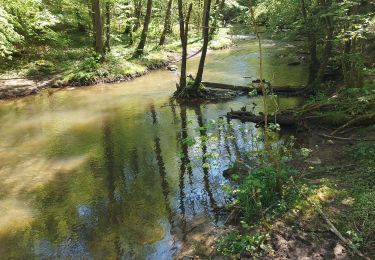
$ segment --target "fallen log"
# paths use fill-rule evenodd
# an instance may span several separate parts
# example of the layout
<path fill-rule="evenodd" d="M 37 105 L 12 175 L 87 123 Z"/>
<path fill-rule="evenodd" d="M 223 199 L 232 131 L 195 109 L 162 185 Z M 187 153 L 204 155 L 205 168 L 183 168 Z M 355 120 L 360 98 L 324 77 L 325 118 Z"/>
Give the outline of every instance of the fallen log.
<path fill-rule="evenodd" d="M 203 85 L 208 88 L 223 89 L 239 91 L 244 91 L 249 92 L 253 90 L 254 88 L 250 86 L 231 85 L 227 84 L 220 83 L 208 82 L 202 82 Z"/>
<path fill-rule="evenodd" d="M 244 122 L 252 122 L 260 125 L 264 124 L 264 114 L 261 113 L 258 115 L 248 111 L 231 111 L 227 113 L 227 118 L 232 119 L 238 119 Z M 295 126 L 299 123 L 298 122 L 294 116 L 294 111 L 290 110 L 286 110 L 276 114 L 277 122 L 278 124 L 286 126 Z"/>
<path fill-rule="evenodd" d="M 351 120 L 345 124 L 341 126 L 331 133 L 331 135 L 334 135 L 344 129 L 350 126 L 355 125 L 353 126 L 364 125 L 374 125 L 375 123 L 375 113 L 369 113 L 371 114 L 366 114 L 355 118 Z"/>
<path fill-rule="evenodd" d="M 323 137 L 323 138 L 336 140 L 341 141 L 356 141 L 361 142 L 368 141 L 372 142 L 375 141 L 375 139 L 361 138 L 350 138 L 334 136 L 325 134 L 319 134 L 319 136 Z"/>
<path fill-rule="evenodd" d="M 261 87 L 258 85 L 260 84 L 247 86 L 235 85 L 225 84 L 221 83 L 207 82 L 202 82 L 203 85 L 208 88 L 233 90 L 238 91 L 240 91 L 251 92 L 255 90 L 259 96 L 263 94 Z M 305 90 L 305 86 L 274 86 L 273 85 L 272 90 L 274 94 L 289 95 L 304 95 Z"/>

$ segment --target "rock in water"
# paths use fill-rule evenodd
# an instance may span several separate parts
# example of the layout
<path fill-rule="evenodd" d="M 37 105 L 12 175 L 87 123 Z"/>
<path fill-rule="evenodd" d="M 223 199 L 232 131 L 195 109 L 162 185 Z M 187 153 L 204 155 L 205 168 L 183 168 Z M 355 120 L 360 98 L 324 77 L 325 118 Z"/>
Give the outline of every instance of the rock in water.
<path fill-rule="evenodd" d="M 177 71 L 178 69 L 179 68 L 175 65 L 168 65 L 167 68 L 169 71 Z"/>

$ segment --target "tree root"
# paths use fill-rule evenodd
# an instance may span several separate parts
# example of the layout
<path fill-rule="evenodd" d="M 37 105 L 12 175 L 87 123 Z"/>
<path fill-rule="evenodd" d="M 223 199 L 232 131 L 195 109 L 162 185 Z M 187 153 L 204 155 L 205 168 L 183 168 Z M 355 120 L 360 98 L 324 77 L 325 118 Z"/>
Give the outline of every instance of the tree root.
<path fill-rule="evenodd" d="M 201 99 L 208 99 L 208 91 L 202 86 L 198 87 L 198 89 L 197 89 L 192 85 L 188 84 L 188 86 L 182 89 L 179 88 L 179 86 L 177 86 L 177 89 L 173 96 L 175 100 L 182 100 Z"/>

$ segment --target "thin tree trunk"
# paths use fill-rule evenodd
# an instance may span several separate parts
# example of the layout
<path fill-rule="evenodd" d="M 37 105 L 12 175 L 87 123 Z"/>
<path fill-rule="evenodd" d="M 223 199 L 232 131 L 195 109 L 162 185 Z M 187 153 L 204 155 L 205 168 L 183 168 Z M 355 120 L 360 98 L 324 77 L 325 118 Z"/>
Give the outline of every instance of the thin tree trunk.
<path fill-rule="evenodd" d="M 164 28 L 159 42 L 159 46 L 160 46 L 164 45 L 167 33 L 170 31 L 171 21 L 171 16 L 172 6 L 173 0 L 169 0 L 167 7 L 164 24 Z"/>
<path fill-rule="evenodd" d="M 148 31 L 148 29 L 151 19 L 152 12 L 152 8 L 153 0 L 148 0 L 147 3 L 147 7 L 146 14 L 144 22 L 143 31 L 142 29 L 141 39 L 137 48 L 134 56 L 137 57 L 141 56 L 144 52 L 144 48 L 146 43 Z"/>
<path fill-rule="evenodd" d="M 103 44 L 103 40 L 102 25 L 100 8 L 100 4 L 99 0 L 92 0 L 93 23 L 94 30 L 95 34 L 94 33 L 95 41 L 95 51 L 104 59 L 105 56 Z"/>
<path fill-rule="evenodd" d="M 140 25 L 140 21 L 142 14 L 142 1 L 140 0 L 136 1 L 134 1 L 135 10 L 134 11 L 136 20 L 133 28 L 133 32 L 137 31 Z"/>
<path fill-rule="evenodd" d="M 186 89 L 186 70 L 187 50 L 187 45 L 185 35 L 184 17 L 183 10 L 183 5 L 182 0 L 178 0 L 178 9 L 179 19 L 180 33 L 180 37 L 182 48 L 181 70 L 180 77 L 180 83 L 178 87 L 177 92 L 181 92 L 185 87 Z"/>
<path fill-rule="evenodd" d="M 309 85 L 313 83 L 316 76 L 318 72 L 319 66 L 319 61 L 317 55 L 317 43 L 315 34 L 312 33 L 312 34 L 308 36 L 309 46 L 310 56 L 309 75 L 309 79 L 308 83 Z"/>
<path fill-rule="evenodd" d="M 180 32 L 180 36 L 182 48 L 181 68 L 180 79 L 180 83 L 177 90 L 177 94 L 180 94 L 186 87 L 186 81 L 187 53 L 187 45 L 189 26 L 189 22 L 191 14 L 192 8 L 192 3 L 190 3 L 188 11 L 186 18 L 186 21 L 184 21 L 183 6 L 182 0 L 178 0 L 178 10 L 179 18 Z"/>
<path fill-rule="evenodd" d="M 206 25 L 205 27 L 206 16 L 209 20 L 209 15 L 207 16 L 207 12 L 205 11 L 208 9 L 207 6 L 209 1 L 211 6 L 211 0 L 210 1 L 204 0 L 203 5 L 202 26 L 203 27 L 202 30 L 202 38 L 204 38 L 205 31 Z"/>
<path fill-rule="evenodd" d="M 89 0 L 88 2 L 87 0 L 88 6 L 89 17 L 91 18 L 91 25 L 89 22 L 89 30 L 92 34 L 93 36 L 92 40 L 93 39 L 92 45 L 95 50 L 96 42 L 95 27 L 95 23 L 93 11 L 92 6 L 92 0 Z"/>
<path fill-rule="evenodd" d="M 111 21 L 110 4 L 107 0 L 106 5 L 106 26 L 105 24 L 106 32 L 106 39 L 104 49 L 105 47 L 105 52 L 110 52 L 111 48 L 110 40 L 111 28 Z"/>
<path fill-rule="evenodd" d="M 84 24 L 82 23 L 82 19 L 81 14 L 79 10 L 76 11 L 77 24 L 77 28 L 79 32 L 86 32 L 86 28 Z"/>
<path fill-rule="evenodd" d="M 282 190 L 279 173 L 280 167 L 280 163 L 278 159 L 274 155 L 272 151 L 272 147 L 270 141 L 268 129 L 268 95 L 267 90 L 265 84 L 263 80 L 263 55 L 262 42 L 257 23 L 254 13 L 252 0 L 249 0 L 249 8 L 255 32 L 259 47 L 259 66 L 260 86 L 262 90 L 263 94 L 263 99 L 264 121 L 265 125 L 264 130 L 264 143 L 267 154 L 277 171 L 276 187 L 276 191 L 279 196 L 283 195 L 281 191 Z"/>
<path fill-rule="evenodd" d="M 128 45 L 133 45 L 133 30 L 135 26 L 132 21 L 132 15 L 134 18 L 134 14 L 135 13 L 131 14 L 127 12 L 126 11 L 125 17 L 126 15 L 126 24 L 124 32 L 124 34 L 128 36 L 129 42 L 128 40 Z M 125 4 L 129 9 L 130 4 L 131 3 L 127 2 Z"/>
<path fill-rule="evenodd" d="M 333 36 L 334 31 L 331 17 L 325 17 L 326 24 L 328 29 L 325 46 L 323 52 L 323 56 L 318 73 L 317 74 L 316 80 L 314 84 L 315 87 L 318 87 L 323 81 L 326 70 L 328 64 L 330 59 L 333 46 Z"/>
<path fill-rule="evenodd" d="M 222 14 L 223 14 L 225 4 L 225 0 L 221 0 L 221 2 L 219 8 L 219 13 Z M 224 22 L 224 19 L 222 19 L 222 22 Z"/>
<path fill-rule="evenodd" d="M 214 15 L 212 27 L 210 29 L 210 34 L 209 32 L 210 38 L 211 40 L 213 36 L 217 30 L 218 25 L 218 21 L 220 13 L 220 0 L 216 0 L 215 2 L 214 11 L 215 12 Z"/>
<path fill-rule="evenodd" d="M 318 71 L 319 64 L 317 56 L 317 45 L 315 33 L 313 32 L 308 23 L 308 18 L 305 0 L 301 0 L 301 9 L 304 20 L 305 26 L 307 28 L 308 32 L 308 41 L 310 53 L 309 77 L 308 85 L 311 85 L 315 81 L 316 75 Z"/>
<path fill-rule="evenodd" d="M 202 81 L 205 63 L 208 48 L 209 38 L 209 23 L 211 4 L 211 0 L 205 0 L 205 6 L 204 15 L 205 19 L 204 22 L 203 35 L 204 40 L 203 44 L 201 57 L 198 69 L 193 88 L 193 92 L 195 92 L 195 94 L 198 94 L 198 90 L 200 85 Z"/>

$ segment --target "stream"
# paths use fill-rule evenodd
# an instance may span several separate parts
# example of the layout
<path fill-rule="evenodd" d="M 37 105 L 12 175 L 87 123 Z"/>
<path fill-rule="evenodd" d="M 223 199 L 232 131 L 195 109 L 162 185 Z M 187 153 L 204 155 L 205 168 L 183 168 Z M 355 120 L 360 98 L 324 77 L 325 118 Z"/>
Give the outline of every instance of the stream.
<path fill-rule="evenodd" d="M 231 108 L 236 109 L 246 105 L 252 107 L 254 103 L 258 104 L 257 111 L 261 110 L 261 98 L 238 97 L 234 100 L 217 103 L 183 106 L 169 101 L 178 79 L 177 73 L 164 70 L 159 70 L 127 83 L 98 85 L 94 87 L 72 88 L 54 92 L 46 91 L 36 96 L 0 103 L 0 259 L 171 259 L 180 247 L 196 219 L 203 218 L 210 224 L 220 226 L 225 218 L 217 209 L 226 205 L 230 199 L 223 191 L 222 185 L 229 182 L 222 175 L 238 155 L 243 155 L 254 145 L 250 137 L 252 132 L 258 131 L 253 124 L 234 121 L 229 125 L 225 119 L 221 129 L 206 129 L 202 126 L 225 115 Z M 203 80 L 231 84 L 246 85 L 251 80 L 243 76 L 257 77 L 259 63 L 256 40 L 252 39 L 238 41 L 238 45 L 230 49 L 212 52 L 208 56 Z M 289 55 L 297 50 L 291 43 L 265 40 L 264 74 L 266 79 L 277 85 L 304 85 L 307 78 L 307 65 L 288 67 Z M 277 97 L 278 108 L 290 108 L 300 105 L 299 98 Z M 216 142 L 209 141 L 203 146 L 200 141 L 213 131 L 220 131 Z M 189 61 L 188 71 L 194 75 L 199 59 L 195 58 Z M 229 132 L 235 137 L 230 143 L 223 136 Z M 213 153 L 216 156 L 201 156 Z"/>

